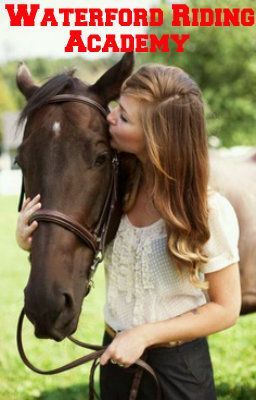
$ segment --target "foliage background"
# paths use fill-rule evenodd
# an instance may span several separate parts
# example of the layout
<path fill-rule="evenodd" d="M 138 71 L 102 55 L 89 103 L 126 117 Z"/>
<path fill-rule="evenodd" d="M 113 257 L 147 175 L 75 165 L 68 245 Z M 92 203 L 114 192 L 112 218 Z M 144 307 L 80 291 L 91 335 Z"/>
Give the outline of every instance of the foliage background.
<path fill-rule="evenodd" d="M 177 65 L 183 68 L 197 81 L 203 92 L 206 102 L 209 135 L 220 137 L 222 146 L 242 145 L 256 145 L 256 111 L 256 25 L 249 27 L 183 27 L 179 28 L 171 26 L 171 11 L 170 2 L 166 0 L 161 0 L 157 6 L 163 8 L 165 15 L 165 21 L 163 26 L 150 28 L 147 32 L 159 35 L 166 33 L 190 33 L 190 40 L 185 44 L 185 53 L 174 53 L 174 43 L 171 44 L 171 53 L 137 53 L 136 62 L 137 67 L 143 63 L 154 62 Z M 63 65 L 67 68 L 77 67 L 79 76 L 84 79 L 92 82 L 108 67 L 121 57 L 118 53 L 114 53 L 107 59 L 99 59 L 92 61 L 85 60 L 81 57 L 70 59 L 35 59 L 25 60 L 30 68 L 35 78 L 41 83 L 52 75 L 63 70 Z M 0 113 L 8 109 L 19 109 L 23 103 L 23 99 L 16 89 L 14 77 L 17 69 L 17 60 L 1 66 L 0 71 Z M 187 4 L 191 7 L 233 7 L 255 7 L 255 0 L 233 0 L 229 2 L 221 0 L 190 0 Z"/>
<path fill-rule="evenodd" d="M 183 27 L 179 28 L 170 26 L 171 16 L 169 1 L 162 0 L 161 6 L 165 11 L 165 24 L 158 28 L 151 28 L 148 32 L 161 34 L 166 33 L 190 33 L 190 39 L 185 46 L 185 53 L 174 53 L 175 44 L 172 44 L 171 53 L 151 53 L 150 62 L 160 62 L 166 64 L 173 64 L 182 68 L 194 78 L 202 90 L 207 104 L 207 114 L 209 134 L 219 137 L 224 146 L 241 145 L 256 145 L 256 29 L 256 25 L 249 27 Z M 225 7 L 236 8 L 255 8 L 255 0 L 233 0 L 229 2 L 221 0 L 191 0 L 186 3 L 191 7 L 198 7 L 221 8 Z M 142 61 L 147 63 L 147 56 L 143 55 Z"/>

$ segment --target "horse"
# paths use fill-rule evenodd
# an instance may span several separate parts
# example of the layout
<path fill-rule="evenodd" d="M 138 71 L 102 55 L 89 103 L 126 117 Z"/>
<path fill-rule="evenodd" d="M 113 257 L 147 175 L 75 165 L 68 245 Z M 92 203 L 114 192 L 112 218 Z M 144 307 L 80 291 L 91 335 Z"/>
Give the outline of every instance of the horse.
<path fill-rule="evenodd" d="M 106 116 L 108 104 L 119 96 L 122 83 L 131 74 L 134 62 L 132 53 L 126 53 L 119 62 L 107 71 L 92 85 L 86 84 L 73 76 L 73 72 L 57 75 L 40 87 L 35 84 L 28 68 L 23 64 L 19 66 L 16 77 L 18 88 L 28 101 L 21 115 L 21 120 L 27 120 L 22 143 L 18 150 L 17 161 L 23 171 L 26 196 L 32 197 L 40 193 L 45 211 L 37 216 L 40 221 L 38 229 L 34 232 L 30 257 L 31 269 L 25 292 L 25 313 L 35 327 L 35 335 L 39 338 L 49 338 L 59 341 L 70 335 L 76 331 L 84 296 L 87 292 L 92 270 L 91 265 L 95 266 L 95 255 L 99 238 L 89 233 L 94 230 L 109 204 L 109 188 L 112 184 L 113 151 L 110 146 Z M 241 257 L 240 265 L 243 301 L 241 315 L 256 311 L 255 237 L 253 224 L 248 212 L 251 206 L 241 201 L 244 191 L 240 190 L 234 177 L 235 165 L 226 163 L 215 155 L 211 159 L 211 183 L 214 188 L 227 196 L 237 213 L 241 233 L 239 245 Z M 118 218 L 114 218 L 104 229 L 114 223 L 112 233 L 104 239 L 106 243 L 113 238 L 118 225 Z M 253 177 L 249 177 L 246 192 L 248 201 Z M 255 205 L 255 195 L 251 195 L 252 206 Z M 255 160 L 250 160 L 251 166 L 255 168 Z M 238 173 L 244 177 L 242 170 L 243 164 Z M 250 168 L 247 161 L 247 173 Z"/>
<path fill-rule="evenodd" d="M 26 121 L 23 139 L 17 153 L 16 161 L 22 170 L 24 179 L 24 189 L 27 197 L 31 198 L 40 192 L 44 208 L 37 216 L 39 226 L 33 236 L 30 258 L 31 268 L 28 282 L 24 291 L 25 295 L 24 306 L 26 316 L 34 325 L 36 338 L 49 338 L 60 341 L 76 331 L 83 300 L 88 291 L 92 272 L 101 259 L 97 257 L 99 246 L 104 247 L 101 236 L 105 236 L 103 242 L 111 240 L 112 223 L 104 223 L 108 219 L 109 207 L 113 208 L 113 192 L 116 179 L 113 178 L 116 160 L 110 145 L 107 119 L 108 104 L 119 96 L 122 83 L 132 72 L 134 61 L 132 53 L 126 53 L 119 62 L 107 71 L 92 85 L 83 82 L 74 76 L 72 71 L 57 75 L 40 87 L 35 84 L 28 68 L 23 64 L 19 65 L 16 77 L 18 88 L 28 101 L 21 114 L 20 121 Z"/>

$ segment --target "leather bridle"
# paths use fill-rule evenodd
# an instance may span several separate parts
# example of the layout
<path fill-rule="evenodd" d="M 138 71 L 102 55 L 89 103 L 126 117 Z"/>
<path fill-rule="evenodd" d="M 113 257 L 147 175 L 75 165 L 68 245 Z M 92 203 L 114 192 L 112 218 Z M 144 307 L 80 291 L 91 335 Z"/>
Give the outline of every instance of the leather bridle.
<path fill-rule="evenodd" d="M 77 236 L 93 251 L 94 257 L 92 264 L 90 268 L 87 287 L 85 293 L 85 297 L 89 292 L 93 282 L 93 276 L 99 263 L 103 260 L 107 236 L 111 220 L 117 200 L 118 168 L 119 162 L 115 151 L 112 158 L 112 167 L 111 180 L 102 211 L 101 215 L 94 229 L 82 225 L 72 218 L 57 210 L 42 209 L 34 213 L 30 219 L 30 224 L 34 221 L 54 223 L 68 230 Z M 104 352 L 107 347 L 84 343 L 72 337 L 68 338 L 80 347 L 94 350 L 95 351 L 63 366 L 49 371 L 42 370 L 34 366 L 28 359 L 24 350 L 22 338 L 22 330 L 25 312 L 23 307 L 20 315 L 17 328 L 17 344 L 20 356 L 25 365 L 32 370 L 37 373 L 45 375 L 51 375 L 63 372 L 93 360 L 90 376 L 89 393 L 89 400 L 93 400 L 96 395 L 93 382 L 94 372 L 98 364 L 98 359 Z M 88 105 L 98 110 L 105 119 L 110 111 L 105 108 L 94 100 L 84 96 L 69 94 L 60 94 L 51 98 L 46 104 L 69 102 L 80 102 Z M 150 374 L 154 378 L 157 388 L 156 400 L 161 400 L 161 394 L 158 380 L 152 368 L 143 360 L 139 359 L 135 363 Z M 129 400 L 136 400 L 143 370 L 139 369 L 135 374 L 129 398 Z M 18 209 L 21 210 L 25 194 L 24 176 L 23 177 Z"/>

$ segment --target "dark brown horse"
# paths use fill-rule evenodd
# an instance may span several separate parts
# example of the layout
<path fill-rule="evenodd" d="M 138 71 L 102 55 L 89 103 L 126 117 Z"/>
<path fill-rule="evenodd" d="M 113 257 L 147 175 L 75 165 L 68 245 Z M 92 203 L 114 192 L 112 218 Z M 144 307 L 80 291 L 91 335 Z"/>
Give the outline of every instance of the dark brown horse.
<path fill-rule="evenodd" d="M 57 210 L 71 218 L 82 226 L 94 227 L 98 220 L 106 198 L 111 178 L 111 167 L 112 151 L 109 144 L 108 129 L 106 120 L 98 108 L 86 103 L 74 101 L 51 103 L 50 100 L 57 95 L 64 94 L 86 97 L 100 105 L 105 109 L 110 101 L 118 97 L 122 83 L 132 70 L 133 64 L 133 54 L 126 54 L 121 61 L 109 70 L 93 85 L 86 85 L 70 74 L 64 74 L 54 77 L 41 87 L 35 85 L 27 68 L 23 65 L 18 69 L 17 80 L 18 86 L 28 101 L 21 118 L 27 120 L 23 141 L 18 152 L 18 160 L 25 178 L 26 195 L 32 197 L 38 193 L 41 194 L 43 206 L 49 210 Z M 31 271 L 25 293 L 25 312 L 34 325 L 36 337 L 60 340 L 73 333 L 76 329 L 83 299 L 89 278 L 89 271 L 94 255 L 91 247 L 87 245 L 76 235 L 56 224 L 40 222 L 39 227 L 34 233 L 31 254 Z M 241 234 L 240 246 L 243 301 L 242 313 L 256 311 L 255 235 L 252 220 L 248 216 L 249 205 L 240 203 L 244 192 L 239 190 L 237 183 L 229 178 L 233 175 L 232 166 L 226 168 L 228 178 L 224 179 L 225 165 L 215 157 L 211 162 L 213 175 L 212 179 L 213 185 L 227 196 L 237 211 Z M 246 193 L 250 193 L 250 187 Z"/>
<path fill-rule="evenodd" d="M 62 74 L 51 79 L 40 88 L 35 85 L 28 69 L 23 64 L 19 67 L 17 75 L 17 85 L 28 101 L 21 115 L 21 120 L 27 120 L 22 143 L 18 150 L 17 161 L 23 171 L 26 195 L 32 197 L 40 192 L 44 209 L 55 210 L 71 218 L 79 226 L 94 229 L 98 222 L 108 194 L 112 173 L 112 151 L 109 142 L 107 121 L 104 115 L 109 102 L 118 97 L 122 83 L 131 73 L 133 66 L 133 55 L 128 53 L 93 85 L 88 85 L 74 77 L 72 73 Z M 36 336 L 40 338 L 52 338 L 59 341 L 73 333 L 76 329 L 83 299 L 88 285 L 90 267 L 94 257 L 93 245 L 85 245 L 80 236 L 54 223 L 40 222 L 38 228 L 34 234 L 30 257 L 31 269 L 28 283 L 25 289 L 25 313 L 34 325 Z M 60 101 L 59 94 L 68 94 L 69 101 Z M 57 97 L 58 102 L 52 102 Z"/>

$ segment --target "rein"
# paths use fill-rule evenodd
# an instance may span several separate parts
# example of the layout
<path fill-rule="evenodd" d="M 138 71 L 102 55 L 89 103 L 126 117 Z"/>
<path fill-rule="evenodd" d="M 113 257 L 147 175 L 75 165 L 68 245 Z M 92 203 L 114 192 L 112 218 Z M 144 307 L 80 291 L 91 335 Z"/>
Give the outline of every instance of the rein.
<path fill-rule="evenodd" d="M 103 260 L 107 236 L 109 229 L 111 220 L 117 199 L 118 167 L 119 163 L 117 155 L 115 151 L 112 160 L 112 169 L 111 180 L 102 211 L 98 222 L 96 226 L 93 230 L 87 226 L 83 226 L 72 218 L 57 210 L 42 209 L 34 213 L 28 222 L 32 223 L 35 220 L 39 222 L 45 222 L 54 223 L 68 230 L 77 236 L 93 251 L 94 257 L 89 273 L 89 277 L 85 295 L 87 296 L 93 283 L 93 277 L 99 263 Z M 20 356 L 24 364 L 33 371 L 39 374 L 46 375 L 52 375 L 64 372 L 91 361 L 93 361 L 90 374 L 89 392 L 89 396 L 88 400 L 94 400 L 97 395 L 94 389 L 94 373 L 96 368 L 99 364 L 98 360 L 105 351 L 106 346 L 93 345 L 81 342 L 71 336 L 67 338 L 78 346 L 94 351 L 67 364 L 61 367 L 46 371 L 40 369 L 36 367 L 30 362 L 25 353 L 22 337 L 22 331 L 25 312 L 23 308 L 20 314 L 17 327 L 17 345 Z M 140 367 L 135 374 L 129 398 L 129 400 L 136 400 L 140 382 L 142 375 L 142 370 L 146 370 L 154 379 L 157 387 L 157 395 L 156 400 L 161 400 L 160 386 L 156 375 L 153 369 L 142 359 L 138 359 L 135 364 Z M 105 119 L 108 114 L 109 110 L 90 98 L 78 95 L 66 94 L 60 94 L 51 98 L 47 103 L 81 102 L 90 106 L 96 109 L 102 114 Z M 23 176 L 21 191 L 19 200 L 18 211 L 21 210 L 25 194 L 24 176 Z"/>
<path fill-rule="evenodd" d="M 94 388 L 94 374 L 96 367 L 100 364 L 97 361 L 106 350 L 107 346 L 92 345 L 80 341 L 74 338 L 70 337 L 68 339 L 77 345 L 84 348 L 94 350 L 92 353 L 90 353 L 60 367 L 50 370 L 42 370 L 34 366 L 28 359 L 25 353 L 22 340 L 22 331 L 25 314 L 24 308 L 23 308 L 19 317 L 17 329 L 17 344 L 19 353 L 22 360 L 25 365 L 33 371 L 38 374 L 45 375 L 53 375 L 61 373 L 72 369 L 79 366 L 87 363 L 93 361 L 90 374 L 89 391 L 89 395 L 88 400 L 94 400 L 96 394 Z M 149 373 L 153 378 L 156 384 L 157 390 L 156 400 L 161 400 L 160 388 L 159 384 L 158 379 L 153 369 L 142 359 L 139 359 L 133 363 Z M 140 378 L 138 381 L 138 375 L 141 379 L 141 370 L 138 370 L 135 374 L 131 392 L 130 393 L 129 400 L 136 400 L 140 382 Z"/>

